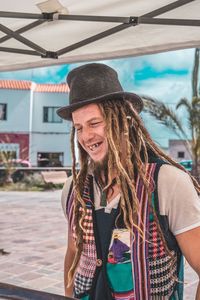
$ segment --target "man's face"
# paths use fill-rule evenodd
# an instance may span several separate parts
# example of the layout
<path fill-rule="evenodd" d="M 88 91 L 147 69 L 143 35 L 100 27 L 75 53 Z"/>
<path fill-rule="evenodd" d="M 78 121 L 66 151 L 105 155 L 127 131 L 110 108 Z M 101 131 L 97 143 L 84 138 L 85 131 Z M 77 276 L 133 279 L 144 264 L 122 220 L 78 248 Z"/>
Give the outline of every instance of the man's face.
<path fill-rule="evenodd" d="M 105 121 L 102 114 L 100 109 L 97 104 L 90 104 L 78 109 L 72 113 L 72 118 L 75 129 L 76 129 L 78 141 L 82 147 L 88 154 L 95 163 L 100 163 L 104 160 L 107 155 L 108 149 L 108 145 L 105 130 Z"/>

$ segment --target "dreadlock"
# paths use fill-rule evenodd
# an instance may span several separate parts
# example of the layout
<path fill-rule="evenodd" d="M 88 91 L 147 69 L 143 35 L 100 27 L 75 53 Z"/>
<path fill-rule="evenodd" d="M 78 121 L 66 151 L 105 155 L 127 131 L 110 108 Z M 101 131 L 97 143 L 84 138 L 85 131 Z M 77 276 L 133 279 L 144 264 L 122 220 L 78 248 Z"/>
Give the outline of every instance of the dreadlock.
<path fill-rule="evenodd" d="M 110 187 L 112 183 L 112 170 L 115 169 L 116 182 L 120 190 L 121 196 L 119 203 L 125 226 L 131 231 L 134 226 L 144 238 L 144 231 L 143 224 L 136 222 L 140 219 L 139 206 L 139 201 L 136 192 L 136 179 L 138 175 L 141 180 L 149 196 L 149 203 L 151 204 L 152 182 L 147 179 L 146 171 L 149 158 L 149 153 L 180 169 L 185 172 L 187 172 L 181 165 L 177 163 L 162 151 L 154 142 L 151 138 L 148 132 L 144 126 L 141 118 L 129 100 L 117 100 L 113 101 L 108 101 L 98 104 L 105 121 L 105 129 L 108 145 L 108 165 L 107 184 L 105 189 Z M 86 210 L 85 203 L 82 198 L 84 184 L 88 172 L 89 158 L 85 150 L 78 143 L 79 153 L 80 172 L 76 173 L 76 159 L 74 145 L 75 129 L 72 127 L 71 141 L 73 165 L 74 201 L 74 222 L 77 252 L 72 266 L 69 272 L 68 279 L 70 284 L 75 270 L 80 258 L 83 241 L 83 221 L 86 214 Z M 154 217 L 157 224 L 157 227 L 167 253 L 172 257 L 172 254 L 168 248 L 164 237 L 155 211 L 153 210 Z M 198 193 L 200 191 L 200 187 L 195 179 L 191 176 L 192 181 Z M 172 261 L 171 263 L 172 267 L 176 261 Z"/>

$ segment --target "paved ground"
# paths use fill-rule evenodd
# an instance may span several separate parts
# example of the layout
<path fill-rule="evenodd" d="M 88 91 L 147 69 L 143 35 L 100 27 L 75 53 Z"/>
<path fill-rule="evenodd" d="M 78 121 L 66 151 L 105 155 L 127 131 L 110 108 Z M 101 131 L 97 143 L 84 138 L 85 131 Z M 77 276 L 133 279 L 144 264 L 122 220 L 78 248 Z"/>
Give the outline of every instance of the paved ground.
<path fill-rule="evenodd" d="M 54 191 L 50 192 L 0 192 L 0 249 L 2 248 L 11 254 L 0 256 L 0 282 L 4 282 L 34 289 L 41 290 L 63 295 L 63 262 L 66 245 L 66 222 L 62 212 L 60 201 L 61 191 Z M 197 276 L 190 268 L 187 263 L 185 266 L 186 273 L 185 296 L 184 300 L 194 300 L 197 283 Z"/>

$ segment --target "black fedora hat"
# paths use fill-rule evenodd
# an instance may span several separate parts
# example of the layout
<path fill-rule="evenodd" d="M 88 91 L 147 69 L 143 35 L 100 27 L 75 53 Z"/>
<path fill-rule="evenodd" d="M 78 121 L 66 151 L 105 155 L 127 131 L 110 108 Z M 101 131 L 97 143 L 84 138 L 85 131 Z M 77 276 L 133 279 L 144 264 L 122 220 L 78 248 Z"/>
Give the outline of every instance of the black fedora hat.
<path fill-rule="evenodd" d="M 104 64 L 98 63 L 91 63 L 75 68 L 69 73 L 67 77 L 67 82 L 69 86 L 70 91 L 69 96 L 69 105 L 62 107 L 57 110 L 57 114 L 62 118 L 68 120 L 72 120 L 72 112 L 81 107 L 93 103 L 99 103 L 108 100 L 114 100 L 118 99 L 125 100 L 129 100 L 133 105 L 138 112 L 138 113 L 142 111 L 143 106 L 143 102 L 141 98 L 137 95 L 133 93 L 124 92 L 122 87 L 118 79 L 118 75 L 116 71 L 110 67 Z"/>

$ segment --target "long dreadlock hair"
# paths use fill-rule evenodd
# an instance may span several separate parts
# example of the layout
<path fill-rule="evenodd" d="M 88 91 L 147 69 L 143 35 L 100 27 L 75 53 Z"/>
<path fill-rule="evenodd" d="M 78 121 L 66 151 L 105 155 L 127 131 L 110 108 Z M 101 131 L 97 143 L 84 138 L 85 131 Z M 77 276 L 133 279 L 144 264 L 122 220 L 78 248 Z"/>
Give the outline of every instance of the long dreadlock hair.
<path fill-rule="evenodd" d="M 115 169 L 116 182 L 120 190 L 121 195 L 120 202 L 120 213 L 122 213 L 125 225 L 131 232 L 133 227 L 136 227 L 141 235 L 144 236 L 144 231 L 143 224 L 137 226 L 137 221 L 139 217 L 139 201 L 136 192 L 136 181 L 137 175 L 141 179 L 148 194 L 150 203 L 151 204 L 150 196 L 152 191 L 152 183 L 147 178 L 146 171 L 150 153 L 157 157 L 182 170 L 187 172 L 181 165 L 177 163 L 162 151 L 154 142 L 151 138 L 148 132 L 144 126 L 141 118 L 129 100 L 116 100 L 103 102 L 98 105 L 105 121 L 105 132 L 108 144 L 108 165 L 107 184 L 105 189 L 108 189 L 112 184 L 112 170 Z M 77 251 L 72 265 L 68 275 L 68 283 L 70 284 L 81 255 L 83 240 L 83 221 L 86 214 L 86 208 L 85 203 L 82 198 L 83 189 L 85 180 L 88 173 L 88 168 L 90 159 L 86 151 L 85 151 L 78 142 L 80 170 L 76 172 L 76 161 L 74 140 L 75 138 L 75 128 L 72 128 L 71 139 L 71 146 L 73 162 L 73 169 L 72 167 L 74 190 L 74 224 L 75 230 Z M 169 251 L 156 214 L 154 210 L 154 215 L 160 235 L 165 247 L 167 253 L 171 256 L 171 252 Z M 200 187 L 195 179 L 191 176 L 192 181 L 198 193 L 200 191 Z M 176 262 L 172 260 L 172 266 Z M 122 146 L 122 139 L 124 145 Z"/>

